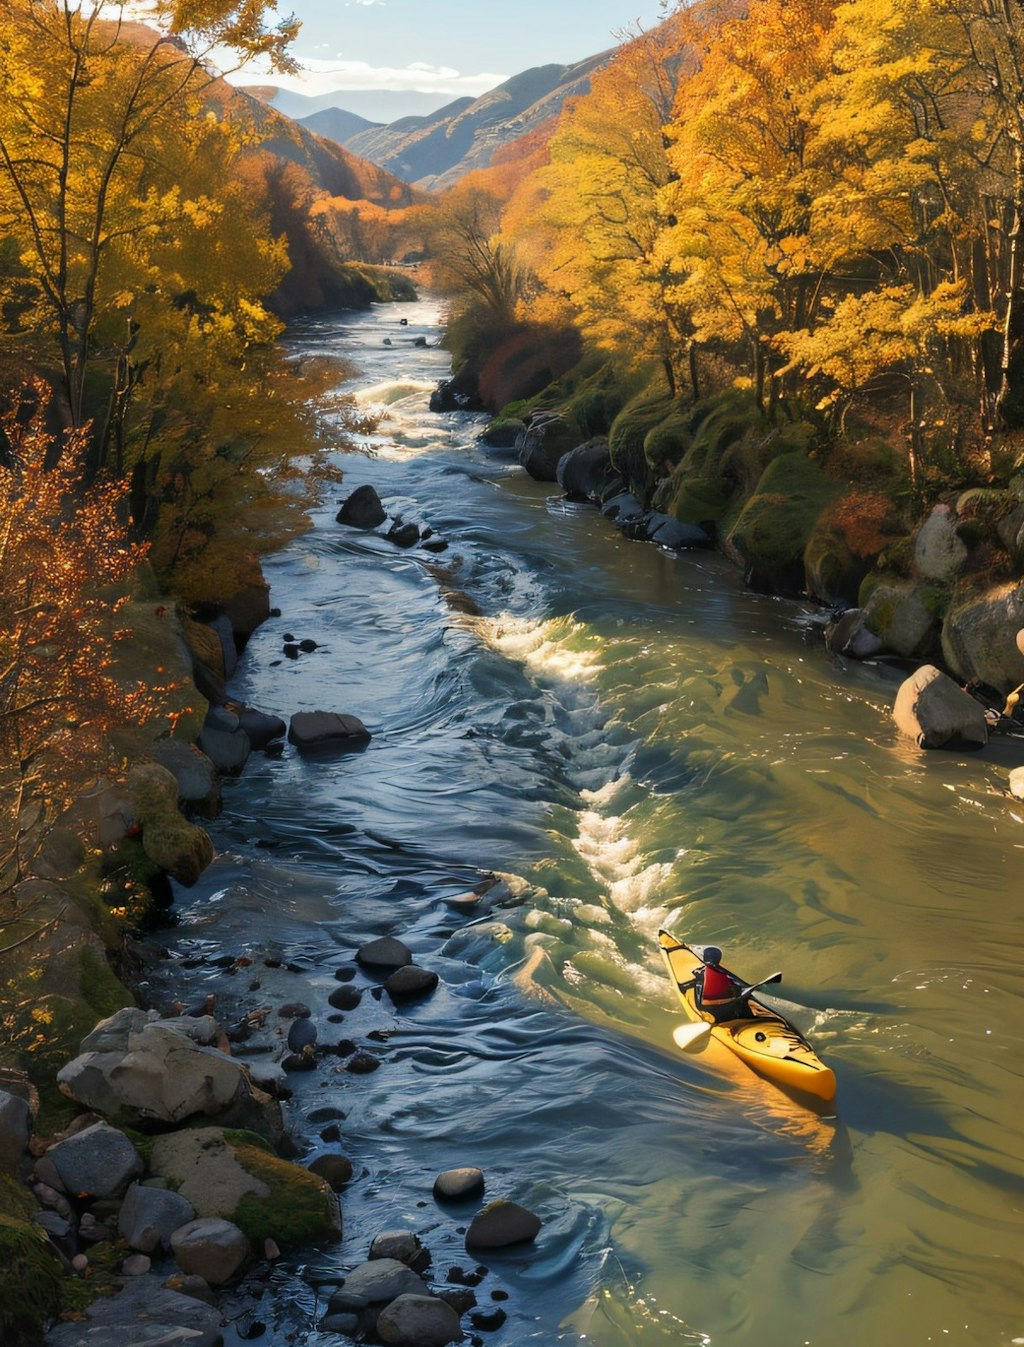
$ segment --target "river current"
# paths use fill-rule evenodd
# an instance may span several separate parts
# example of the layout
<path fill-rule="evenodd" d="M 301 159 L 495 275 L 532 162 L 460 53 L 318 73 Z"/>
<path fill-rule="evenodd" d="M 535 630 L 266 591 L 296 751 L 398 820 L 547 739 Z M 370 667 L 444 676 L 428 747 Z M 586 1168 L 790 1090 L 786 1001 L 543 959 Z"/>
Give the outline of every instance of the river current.
<path fill-rule="evenodd" d="M 511 1197 L 544 1219 L 537 1242 L 487 1257 L 478 1302 L 508 1318 L 479 1336 L 493 1347 L 563 1343 L 615 1347 L 862 1347 L 1024 1344 L 1024 966 L 1024 817 L 1004 792 L 1007 768 L 1024 760 L 1024 745 L 1001 742 L 978 754 L 923 753 L 899 738 L 889 715 L 899 672 L 833 660 L 809 633 L 810 609 L 745 593 L 737 572 L 713 554 L 671 554 L 625 539 L 612 524 L 475 445 L 482 418 L 428 411 L 429 392 L 448 371 L 437 306 L 429 300 L 309 321 L 291 330 L 295 353 L 345 355 L 359 370 L 341 389 L 382 419 L 336 460 L 345 478 L 314 513 L 314 528 L 264 564 L 278 616 L 254 633 L 230 692 L 263 711 L 335 710 L 357 714 L 374 736 L 365 753 L 325 758 L 254 754 L 211 828 L 219 856 L 196 888 L 176 891 L 175 925 L 160 935 L 170 955 L 152 993 L 217 994 L 218 1009 L 301 1000 L 311 1007 L 323 1044 L 346 1036 L 380 1057 L 380 1070 L 354 1077 L 327 1051 L 294 1084 L 290 1114 L 304 1159 L 325 1150 L 324 1119 L 337 1118 L 356 1175 L 343 1193 L 344 1239 L 285 1254 L 257 1308 L 265 1343 L 345 1344 L 317 1327 L 326 1296 L 382 1230 L 415 1229 L 432 1252 L 434 1281 L 477 1262 L 462 1246 L 471 1211 L 434 1202 L 433 1177 L 461 1164 L 483 1169 L 489 1198 Z M 753 980 L 784 970 L 773 1004 L 795 1021 L 839 1078 L 835 1117 L 819 1117 L 718 1049 L 681 1054 L 671 1036 L 682 1017 L 657 950 L 657 929 L 725 947 L 726 963 Z M 432 997 L 400 1007 L 372 989 L 342 1022 L 327 1000 L 361 943 L 395 934 L 442 980 Z M 390 514 L 432 528 L 449 548 L 434 555 L 336 524 L 337 503 L 363 482 L 375 485 Z M 492 871 L 504 881 L 475 908 L 450 904 Z M 319 645 L 296 660 L 282 656 L 284 633 Z M 251 1314 L 228 1335 L 232 1343 L 252 1333 Z"/>

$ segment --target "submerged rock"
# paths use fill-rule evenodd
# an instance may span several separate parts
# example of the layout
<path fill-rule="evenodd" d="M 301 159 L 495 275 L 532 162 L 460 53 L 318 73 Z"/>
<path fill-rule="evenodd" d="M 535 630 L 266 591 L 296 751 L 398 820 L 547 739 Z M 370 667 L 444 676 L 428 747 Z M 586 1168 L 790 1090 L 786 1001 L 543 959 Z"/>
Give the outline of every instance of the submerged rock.
<path fill-rule="evenodd" d="M 514 1202 L 500 1199 L 484 1207 L 474 1218 L 465 1237 L 466 1249 L 500 1248 L 534 1240 L 542 1227 L 542 1222 L 534 1213 Z"/>
<path fill-rule="evenodd" d="M 371 740 L 371 735 L 362 722 L 355 716 L 350 714 L 321 711 L 295 713 L 292 717 L 287 738 L 302 752 L 335 751 L 362 751 Z"/>

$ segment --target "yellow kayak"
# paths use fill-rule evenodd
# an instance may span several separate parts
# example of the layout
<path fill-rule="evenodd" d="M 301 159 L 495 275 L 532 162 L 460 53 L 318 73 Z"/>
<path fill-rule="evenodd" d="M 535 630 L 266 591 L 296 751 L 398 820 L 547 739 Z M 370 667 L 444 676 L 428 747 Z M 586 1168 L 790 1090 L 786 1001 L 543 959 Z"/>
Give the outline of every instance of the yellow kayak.
<path fill-rule="evenodd" d="M 688 946 L 662 929 L 659 933 L 659 943 L 670 977 L 689 1020 L 696 1024 L 708 1024 L 709 1034 L 732 1051 L 754 1070 L 785 1087 L 831 1102 L 837 1092 L 834 1072 L 821 1062 L 807 1041 L 790 1022 L 749 995 L 744 998 L 744 1013 L 717 1021 L 713 1012 L 701 1008 L 695 976 L 703 967 L 698 948 Z M 737 993 L 741 992 L 746 984 L 737 979 Z M 779 974 L 768 981 L 780 981 Z"/>

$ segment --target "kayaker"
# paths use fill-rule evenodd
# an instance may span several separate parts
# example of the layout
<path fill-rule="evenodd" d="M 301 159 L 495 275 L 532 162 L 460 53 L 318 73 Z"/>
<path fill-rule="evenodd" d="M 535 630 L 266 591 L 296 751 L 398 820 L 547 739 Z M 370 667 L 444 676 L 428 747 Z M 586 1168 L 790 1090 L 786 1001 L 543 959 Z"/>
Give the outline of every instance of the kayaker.
<path fill-rule="evenodd" d="M 721 967 L 722 953 L 720 948 L 713 946 L 705 946 L 703 954 L 704 967 L 698 972 L 698 989 L 700 1006 L 710 1011 L 717 1020 L 748 1017 L 752 1015 L 747 999 L 740 999 L 743 988 L 742 984 Z"/>
<path fill-rule="evenodd" d="M 720 948 L 713 946 L 706 946 L 703 953 L 704 966 L 701 978 L 701 1003 L 713 1003 L 735 999 L 738 991 L 737 985 L 727 972 L 720 966 L 723 955 Z"/>

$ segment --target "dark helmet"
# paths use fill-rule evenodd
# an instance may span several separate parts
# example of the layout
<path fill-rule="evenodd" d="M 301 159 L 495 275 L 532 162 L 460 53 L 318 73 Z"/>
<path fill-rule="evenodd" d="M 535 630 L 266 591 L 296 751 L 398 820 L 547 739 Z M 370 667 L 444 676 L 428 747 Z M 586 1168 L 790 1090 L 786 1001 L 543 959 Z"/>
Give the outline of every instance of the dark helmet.
<path fill-rule="evenodd" d="M 717 966 L 721 961 L 722 957 L 722 953 L 721 949 L 715 946 L 704 946 L 703 962 L 708 965 Z"/>

